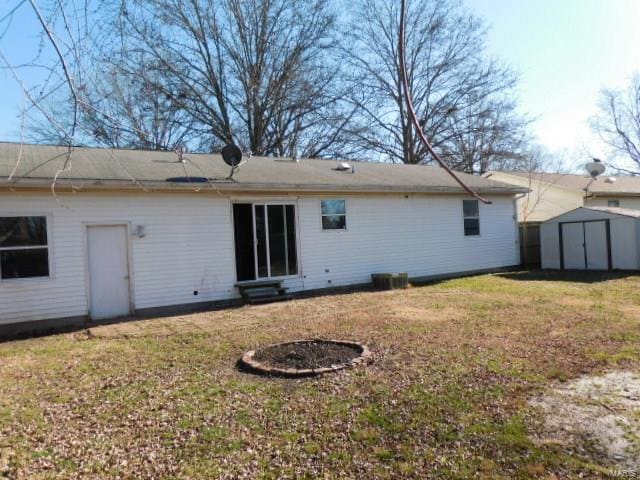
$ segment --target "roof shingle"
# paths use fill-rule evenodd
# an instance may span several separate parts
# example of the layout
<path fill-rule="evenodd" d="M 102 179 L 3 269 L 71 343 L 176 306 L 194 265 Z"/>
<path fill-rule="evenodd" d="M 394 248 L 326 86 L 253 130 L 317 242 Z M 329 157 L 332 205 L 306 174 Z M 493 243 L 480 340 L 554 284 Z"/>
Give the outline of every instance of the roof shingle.
<path fill-rule="evenodd" d="M 265 157 L 254 157 L 237 171 L 232 182 L 227 179 L 230 169 L 218 154 L 198 154 L 186 153 L 182 163 L 176 153 L 152 151 L 77 147 L 73 149 L 70 166 L 58 176 L 61 186 L 72 180 L 76 188 L 110 188 L 135 187 L 137 183 L 153 189 L 177 189 L 194 188 L 188 183 L 167 182 L 168 177 L 204 177 L 219 190 L 278 191 L 343 191 L 366 192 L 442 193 L 463 193 L 462 189 L 446 171 L 438 167 L 364 162 L 350 162 L 355 171 L 338 171 L 336 161 L 309 159 L 294 160 Z M 15 188 L 49 185 L 56 174 L 64 167 L 67 156 L 67 147 L 6 143 L 0 143 L 0 187 L 9 185 L 8 177 L 18 164 L 13 183 Z M 459 174 L 470 187 L 480 193 L 510 194 L 528 191 L 523 188 L 467 174 Z"/>
<path fill-rule="evenodd" d="M 636 176 L 602 176 L 593 181 L 589 187 L 589 192 L 595 194 L 628 195 L 640 195 L 640 177 Z M 541 181 L 556 186 L 578 191 L 584 191 L 592 178 L 586 175 L 554 173 L 502 172 L 511 175 L 526 178 L 530 176 L 536 182 Z M 612 182 L 608 179 L 614 179 Z"/>

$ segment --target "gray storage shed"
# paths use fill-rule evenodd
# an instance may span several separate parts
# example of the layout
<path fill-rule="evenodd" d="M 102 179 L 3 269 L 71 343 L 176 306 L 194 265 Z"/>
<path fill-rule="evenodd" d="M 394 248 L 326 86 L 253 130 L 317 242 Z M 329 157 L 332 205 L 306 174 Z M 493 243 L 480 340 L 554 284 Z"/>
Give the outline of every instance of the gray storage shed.
<path fill-rule="evenodd" d="M 640 270 L 640 210 L 635 210 L 610 207 L 580 207 L 541 223 L 541 258 L 542 268 L 551 269 L 598 270 Z"/>

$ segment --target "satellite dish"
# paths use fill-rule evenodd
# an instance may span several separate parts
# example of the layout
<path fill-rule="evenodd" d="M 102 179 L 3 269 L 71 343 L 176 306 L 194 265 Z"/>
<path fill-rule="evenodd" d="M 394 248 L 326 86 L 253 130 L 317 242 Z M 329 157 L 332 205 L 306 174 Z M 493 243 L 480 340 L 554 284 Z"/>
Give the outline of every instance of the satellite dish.
<path fill-rule="evenodd" d="M 585 167 L 590 176 L 594 179 L 600 175 L 604 172 L 606 168 L 598 158 L 594 158 L 592 162 L 586 164 Z"/>
<path fill-rule="evenodd" d="M 241 161 L 243 155 L 241 149 L 237 146 L 233 144 L 227 144 L 221 151 L 222 156 L 225 163 L 232 167 L 236 167 Z"/>

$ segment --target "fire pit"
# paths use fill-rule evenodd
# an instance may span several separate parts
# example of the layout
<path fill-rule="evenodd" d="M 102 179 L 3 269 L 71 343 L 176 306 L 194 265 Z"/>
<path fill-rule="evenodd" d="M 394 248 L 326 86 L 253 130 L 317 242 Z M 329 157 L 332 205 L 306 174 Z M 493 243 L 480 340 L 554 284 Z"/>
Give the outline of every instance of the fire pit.
<path fill-rule="evenodd" d="M 267 346 L 256 351 L 249 351 L 244 354 L 240 362 L 241 366 L 253 372 L 267 375 L 287 377 L 305 377 L 318 375 L 366 363 L 370 360 L 371 353 L 367 347 L 356 342 L 314 339 L 275 344 Z"/>

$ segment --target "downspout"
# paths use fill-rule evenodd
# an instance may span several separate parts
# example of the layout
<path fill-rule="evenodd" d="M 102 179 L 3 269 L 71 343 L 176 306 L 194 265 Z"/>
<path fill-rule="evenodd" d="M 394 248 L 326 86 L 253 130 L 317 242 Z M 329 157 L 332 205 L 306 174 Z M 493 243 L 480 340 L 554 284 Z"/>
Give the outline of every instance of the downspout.
<path fill-rule="evenodd" d="M 528 244 L 526 222 L 523 222 L 523 226 L 522 243 L 520 241 L 520 223 L 518 219 L 518 208 L 517 201 L 525 197 L 528 193 L 521 193 L 520 195 L 516 195 L 513 197 L 514 217 L 515 228 L 516 236 L 516 241 L 518 256 L 519 264 L 527 267 L 526 263 L 528 255 L 527 252 Z M 523 252 L 524 254 L 524 262 L 523 259 Z"/>

